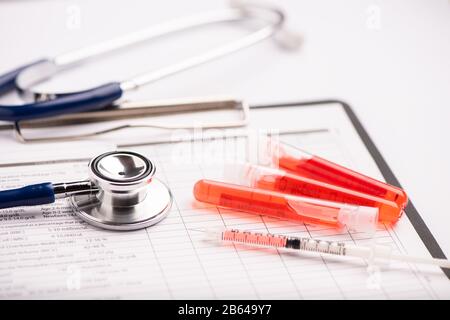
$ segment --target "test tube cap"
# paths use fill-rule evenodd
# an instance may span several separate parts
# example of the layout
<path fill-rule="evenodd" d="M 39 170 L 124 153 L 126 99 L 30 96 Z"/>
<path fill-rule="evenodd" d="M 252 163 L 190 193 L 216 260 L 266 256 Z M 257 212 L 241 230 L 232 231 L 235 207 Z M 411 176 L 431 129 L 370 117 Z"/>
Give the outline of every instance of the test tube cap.
<path fill-rule="evenodd" d="M 345 206 L 341 208 L 338 215 L 338 219 L 341 224 L 346 225 L 348 229 L 352 230 L 365 232 L 369 233 L 373 233 L 376 231 L 378 219 L 378 208 L 373 207 L 345 205 Z"/>

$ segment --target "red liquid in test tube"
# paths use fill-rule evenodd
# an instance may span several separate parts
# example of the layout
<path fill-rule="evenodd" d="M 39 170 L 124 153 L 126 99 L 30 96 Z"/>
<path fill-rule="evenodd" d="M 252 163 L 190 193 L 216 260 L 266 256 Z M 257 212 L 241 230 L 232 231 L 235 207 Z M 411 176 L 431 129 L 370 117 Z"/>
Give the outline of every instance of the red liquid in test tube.
<path fill-rule="evenodd" d="M 317 199 L 295 196 L 272 191 L 254 188 L 210 180 L 199 180 L 194 187 L 194 196 L 199 201 L 209 203 L 218 206 L 245 212 L 301 222 L 336 227 L 341 227 L 345 225 L 350 229 L 361 231 L 373 232 L 376 228 L 378 217 L 378 209 L 371 207 L 350 205 Z"/>
<path fill-rule="evenodd" d="M 291 173 L 284 170 L 273 168 L 260 166 L 247 163 L 227 166 L 224 175 L 228 181 L 241 185 L 245 185 L 249 187 L 259 188 L 273 191 L 308 197 L 344 203 L 375 207 L 379 208 L 379 221 L 392 223 L 397 221 L 403 212 L 402 208 L 395 202 L 371 195 L 327 183 Z"/>
<path fill-rule="evenodd" d="M 274 165 L 276 165 L 281 169 L 285 170 L 297 175 L 353 190 L 368 194 L 397 203 L 400 208 L 404 209 L 407 204 L 408 199 L 406 194 L 402 189 L 377 180 L 317 156 L 308 153 L 286 144 L 277 142 L 270 138 L 268 149 L 271 154 L 269 156 Z"/>

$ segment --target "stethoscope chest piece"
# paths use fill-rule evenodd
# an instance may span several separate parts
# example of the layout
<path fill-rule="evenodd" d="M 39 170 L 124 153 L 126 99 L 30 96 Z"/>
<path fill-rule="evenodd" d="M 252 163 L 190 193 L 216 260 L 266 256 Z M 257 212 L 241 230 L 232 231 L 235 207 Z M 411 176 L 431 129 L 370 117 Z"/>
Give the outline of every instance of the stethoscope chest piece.
<path fill-rule="evenodd" d="M 125 151 L 117 151 L 103 154 L 91 160 L 89 164 L 89 173 L 91 182 L 99 191 L 88 194 L 76 194 L 71 196 L 70 200 L 75 213 L 83 220 L 93 225 L 104 229 L 115 230 L 137 230 L 153 225 L 165 218 L 169 212 L 172 204 L 172 195 L 168 187 L 162 182 L 153 176 L 155 172 L 155 166 L 149 159 L 137 153 Z"/>

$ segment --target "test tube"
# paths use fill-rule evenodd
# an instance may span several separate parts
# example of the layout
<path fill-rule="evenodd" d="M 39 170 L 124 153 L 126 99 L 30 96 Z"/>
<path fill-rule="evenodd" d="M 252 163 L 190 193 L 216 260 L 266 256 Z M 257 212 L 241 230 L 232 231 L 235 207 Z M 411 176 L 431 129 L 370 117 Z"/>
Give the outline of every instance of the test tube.
<path fill-rule="evenodd" d="M 401 209 L 404 209 L 407 204 L 408 199 L 406 194 L 402 189 L 377 180 L 332 162 L 289 145 L 279 142 L 274 139 L 268 139 L 265 147 L 267 148 L 265 152 L 271 154 L 266 154 L 272 162 L 273 165 L 297 175 L 324 182 L 338 186 L 368 194 L 391 201 L 396 202 Z"/>
<path fill-rule="evenodd" d="M 375 207 L 379 208 L 379 220 L 383 222 L 392 223 L 396 222 L 402 214 L 403 210 L 397 203 L 389 200 L 331 184 L 291 173 L 284 170 L 256 165 L 248 163 L 242 164 L 234 164 L 226 166 L 224 174 L 228 182 L 231 182 L 249 187 L 258 188 L 297 195 L 344 203 Z"/>
<path fill-rule="evenodd" d="M 272 191 L 233 184 L 203 179 L 196 183 L 193 190 L 195 198 L 199 201 L 209 203 L 218 206 L 245 212 L 312 224 L 316 224 L 340 228 L 344 226 L 351 230 L 369 232 L 374 232 L 376 228 L 378 216 L 378 209 L 373 207 L 351 205 L 311 198 L 291 195 Z"/>

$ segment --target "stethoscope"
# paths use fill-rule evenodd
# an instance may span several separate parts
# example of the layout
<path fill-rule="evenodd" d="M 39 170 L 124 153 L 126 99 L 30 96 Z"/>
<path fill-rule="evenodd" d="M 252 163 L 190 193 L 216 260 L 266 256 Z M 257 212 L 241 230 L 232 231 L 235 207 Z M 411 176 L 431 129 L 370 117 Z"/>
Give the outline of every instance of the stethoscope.
<path fill-rule="evenodd" d="M 135 230 L 145 228 L 157 223 L 167 216 L 172 204 L 172 195 L 168 187 L 161 181 L 154 177 L 156 167 L 152 161 L 138 153 L 126 151 L 114 151 L 99 155 L 91 160 L 88 165 L 89 179 L 81 181 L 66 183 L 43 183 L 30 185 L 16 189 L 0 191 L 0 209 L 21 206 L 32 206 L 52 203 L 61 198 L 68 198 L 75 214 L 88 223 L 100 228 L 112 230 Z"/>
<path fill-rule="evenodd" d="M 19 105 L 0 105 L 0 120 L 7 121 L 16 121 L 50 117 L 70 113 L 102 109 L 109 106 L 122 97 L 125 92 L 139 88 L 144 85 L 235 52 L 255 44 L 276 34 L 280 36 L 279 32 L 284 23 L 285 19 L 283 12 L 279 9 L 256 5 L 250 5 L 245 3 L 230 9 L 205 13 L 168 22 L 115 39 L 99 44 L 56 56 L 50 59 L 43 59 L 20 67 L 0 76 L 0 94 L 16 89 L 24 97 L 36 101 L 27 104 Z M 36 91 L 33 86 L 48 79 L 60 71 L 73 67 L 90 58 L 148 40 L 175 32 L 214 23 L 247 20 L 249 19 L 261 20 L 266 24 L 259 29 L 241 38 L 212 49 L 201 54 L 158 70 L 140 75 L 128 80 L 120 82 L 112 82 L 82 91 L 61 93 Z M 300 38 L 285 32 L 283 37 L 278 37 L 279 43 L 289 48 L 298 46 Z"/>

